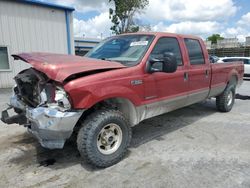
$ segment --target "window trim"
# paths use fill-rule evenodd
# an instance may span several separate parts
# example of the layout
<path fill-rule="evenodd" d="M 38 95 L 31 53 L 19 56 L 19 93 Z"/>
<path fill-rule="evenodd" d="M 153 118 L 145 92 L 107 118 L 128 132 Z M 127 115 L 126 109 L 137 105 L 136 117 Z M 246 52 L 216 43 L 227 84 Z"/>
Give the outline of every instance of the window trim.
<path fill-rule="evenodd" d="M 204 53 L 204 50 L 201 44 L 199 39 L 189 38 L 184 38 L 184 44 L 187 52 L 187 56 L 189 60 L 189 65 L 192 66 L 197 66 L 206 65 L 207 64 L 206 61 Z M 185 39 L 193 40 L 197 41 L 200 47 L 202 54 L 203 60 L 204 58 L 204 63 L 200 64 L 191 64 L 191 61 L 190 60 L 188 48 L 186 44 Z"/>
<path fill-rule="evenodd" d="M 173 36 L 162 36 L 158 38 L 156 42 L 149 55 L 150 56 L 154 49 L 160 39 L 165 38 L 171 38 L 176 39 L 176 40 L 178 44 L 181 57 L 182 64 L 177 66 L 179 67 L 183 67 L 185 65 L 184 60 L 183 54 L 182 51 L 180 44 L 180 42 L 178 38 Z"/>
<path fill-rule="evenodd" d="M 7 55 L 8 59 L 9 69 L 0 69 L 0 72 L 11 72 L 12 71 L 12 67 L 10 61 L 11 63 L 10 59 L 11 61 L 10 54 L 9 45 L 0 45 L 0 47 L 6 47 L 7 49 Z"/>

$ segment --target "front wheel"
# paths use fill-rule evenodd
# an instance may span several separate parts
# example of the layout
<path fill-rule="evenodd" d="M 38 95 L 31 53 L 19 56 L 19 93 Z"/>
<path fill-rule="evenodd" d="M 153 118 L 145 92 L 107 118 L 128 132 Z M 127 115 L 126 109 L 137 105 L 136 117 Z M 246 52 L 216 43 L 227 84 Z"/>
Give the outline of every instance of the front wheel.
<path fill-rule="evenodd" d="M 234 85 L 229 85 L 224 91 L 221 95 L 216 97 L 216 105 L 218 110 L 222 112 L 227 112 L 231 111 L 232 108 L 234 104 L 235 98 L 235 90 L 236 86 Z"/>
<path fill-rule="evenodd" d="M 123 158 L 126 153 L 128 147 L 130 143 L 131 137 L 131 128 L 128 122 L 121 112 L 114 110 L 110 110 L 99 110 L 90 115 L 83 123 L 81 128 L 79 131 L 77 139 L 77 146 L 80 153 L 83 158 L 88 162 L 98 167 L 107 167 L 117 163 Z"/>

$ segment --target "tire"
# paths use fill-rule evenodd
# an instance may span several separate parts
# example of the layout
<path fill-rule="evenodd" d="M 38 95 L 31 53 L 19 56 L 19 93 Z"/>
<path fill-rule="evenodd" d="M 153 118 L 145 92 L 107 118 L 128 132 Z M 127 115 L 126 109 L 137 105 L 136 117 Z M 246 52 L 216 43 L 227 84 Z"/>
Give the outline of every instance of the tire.
<path fill-rule="evenodd" d="M 221 112 L 227 112 L 231 111 L 232 108 L 234 104 L 235 98 L 235 91 L 236 85 L 234 84 L 229 84 L 226 88 L 222 94 L 216 97 L 216 103 L 217 109 Z"/>
<path fill-rule="evenodd" d="M 121 160 L 125 156 L 126 152 L 131 140 L 132 135 L 131 128 L 127 120 L 120 111 L 115 110 L 103 109 L 104 110 L 99 110 L 93 113 L 83 122 L 81 127 L 78 133 L 77 140 L 77 146 L 80 153 L 84 160 L 94 166 L 103 168 L 111 166 L 115 164 Z"/>

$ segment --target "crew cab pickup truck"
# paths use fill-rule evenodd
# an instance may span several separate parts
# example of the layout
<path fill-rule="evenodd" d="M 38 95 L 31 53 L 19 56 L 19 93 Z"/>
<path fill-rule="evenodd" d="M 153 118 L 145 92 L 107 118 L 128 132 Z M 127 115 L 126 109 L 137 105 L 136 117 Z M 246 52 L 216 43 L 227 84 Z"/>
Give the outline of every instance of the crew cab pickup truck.
<path fill-rule="evenodd" d="M 57 148 L 63 148 L 65 141 L 73 135 L 77 134 L 76 143 L 82 158 L 97 167 L 108 167 L 120 161 L 126 152 L 131 140 L 131 127 L 137 125 L 143 120 L 199 102 L 215 96 L 217 109 L 222 112 L 229 112 L 232 108 L 234 103 L 236 86 L 240 85 L 243 81 L 244 67 L 242 63 L 210 64 L 208 53 L 202 40 L 194 36 L 165 33 L 145 33 L 126 34 L 110 37 L 99 44 L 84 57 L 46 53 L 24 53 L 12 55 L 16 60 L 21 60 L 30 64 L 31 68 L 22 71 L 14 77 L 16 85 L 13 89 L 13 94 L 10 99 L 9 108 L 2 112 L 2 121 L 8 124 L 17 123 L 26 127 L 38 140 L 43 147 L 52 149 Z M 11 108 L 17 113 L 13 116 L 8 115 Z"/>

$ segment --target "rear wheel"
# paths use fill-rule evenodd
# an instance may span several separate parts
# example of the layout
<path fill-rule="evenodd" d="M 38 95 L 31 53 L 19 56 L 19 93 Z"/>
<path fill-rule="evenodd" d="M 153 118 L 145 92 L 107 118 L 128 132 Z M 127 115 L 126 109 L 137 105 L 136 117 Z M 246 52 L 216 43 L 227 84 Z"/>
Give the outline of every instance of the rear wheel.
<path fill-rule="evenodd" d="M 83 123 L 81 128 L 79 131 L 77 139 L 77 146 L 80 153 L 84 160 L 98 167 L 107 167 L 117 163 L 123 158 L 126 153 L 128 147 L 130 143 L 131 137 L 131 128 L 128 122 L 121 112 L 114 110 L 110 110 L 99 110 L 90 115 Z"/>
<path fill-rule="evenodd" d="M 235 84 L 231 84 L 233 85 L 228 85 L 227 87 L 221 95 L 216 97 L 216 105 L 218 110 L 222 112 L 227 112 L 231 111 L 232 108 L 234 104 L 235 98 L 235 88 L 236 88 Z"/>

